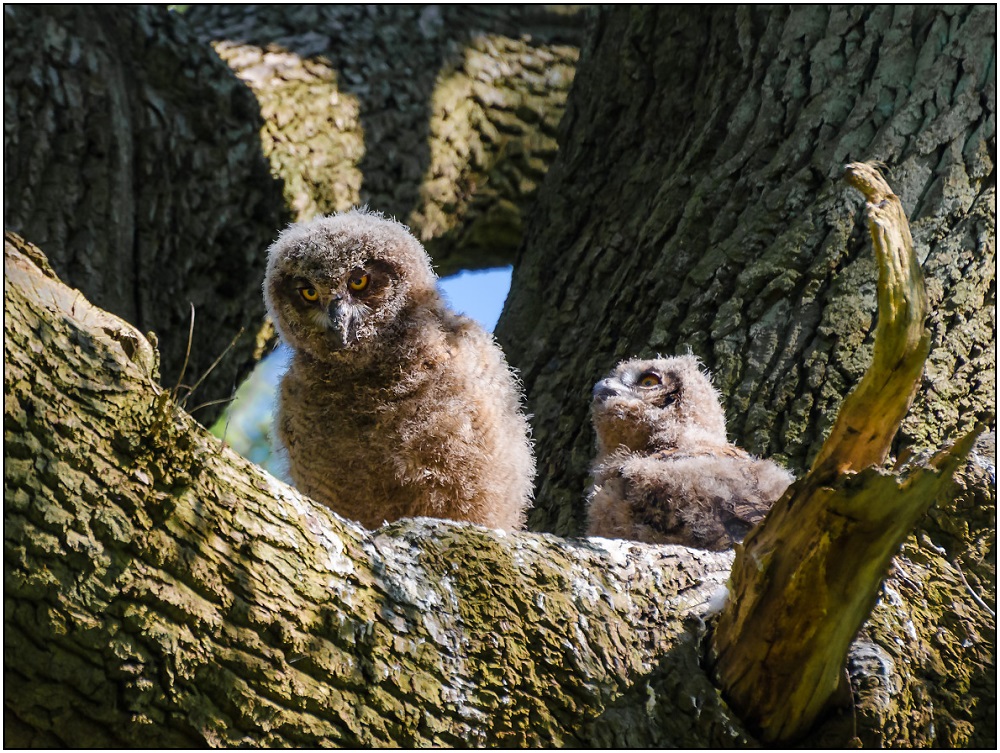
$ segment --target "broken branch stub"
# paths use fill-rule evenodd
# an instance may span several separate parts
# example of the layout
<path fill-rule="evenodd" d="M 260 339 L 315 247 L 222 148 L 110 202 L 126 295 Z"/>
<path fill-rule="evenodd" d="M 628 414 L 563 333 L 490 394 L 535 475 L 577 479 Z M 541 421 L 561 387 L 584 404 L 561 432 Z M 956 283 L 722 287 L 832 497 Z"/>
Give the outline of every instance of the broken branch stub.
<path fill-rule="evenodd" d="M 880 174 L 870 164 L 854 163 L 847 166 L 847 181 L 866 196 L 869 227 L 879 266 L 878 314 L 872 363 L 856 389 L 845 399 L 833 428 L 807 476 L 794 483 L 738 549 L 729 583 L 730 598 L 721 614 L 712 640 L 711 655 L 718 681 L 728 701 L 765 742 L 791 740 L 805 733 L 825 708 L 839 684 L 849 646 L 874 605 L 889 563 L 910 530 L 948 481 L 971 447 L 979 428 L 929 460 L 894 473 L 877 468 L 887 456 L 893 438 L 912 401 L 929 347 L 929 334 L 925 326 L 928 301 L 902 205 Z"/>
<path fill-rule="evenodd" d="M 843 403 L 833 428 L 813 463 L 812 470 L 856 471 L 884 462 L 894 437 L 913 400 L 930 346 L 930 333 L 926 326 L 927 298 L 923 277 L 915 254 L 908 224 L 900 201 L 878 171 L 867 163 L 852 163 L 846 166 L 845 180 L 865 196 L 868 225 L 879 268 L 878 295 L 878 314 L 872 363 L 855 389 Z"/>

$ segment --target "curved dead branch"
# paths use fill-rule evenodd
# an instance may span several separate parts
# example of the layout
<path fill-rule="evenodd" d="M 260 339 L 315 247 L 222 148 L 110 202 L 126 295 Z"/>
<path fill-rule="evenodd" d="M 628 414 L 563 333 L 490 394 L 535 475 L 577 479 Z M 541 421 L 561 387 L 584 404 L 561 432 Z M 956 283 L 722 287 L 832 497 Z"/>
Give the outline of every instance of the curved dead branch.
<path fill-rule="evenodd" d="M 878 171 L 869 164 L 853 163 L 847 166 L 847 181 L 865 195 L 869 228 L 879 267 L 878 312 L 873 361 L 857 388 L 844 401 L 836 422 L 809 473 L 790 488 L 738 550 L 729 584 L 730 598 L 719 619 L 712 643 L 712 658 L 718 680 L 729 702 L 765 741 L 791 740 L 805 733 L 825 708 L 841 680 L 848 648 L 874 604 L 893 555 L 970 450 L 980 427 L 962 438 L 953 447 L 895 473 L 879 468 L 917 389 L 930 342 L 926 327 L 927 297 L 902 205 Z"/>

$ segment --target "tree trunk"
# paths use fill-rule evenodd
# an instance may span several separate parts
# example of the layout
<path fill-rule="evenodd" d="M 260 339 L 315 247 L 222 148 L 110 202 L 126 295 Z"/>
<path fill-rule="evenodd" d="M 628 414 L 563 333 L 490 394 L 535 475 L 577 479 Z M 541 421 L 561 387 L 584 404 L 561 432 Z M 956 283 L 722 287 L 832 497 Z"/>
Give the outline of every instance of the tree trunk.
<path fill-rule="evenodd" d="M 261 137 L 273 171 L 284 179 L 286 200 L 300 220 L 366 203 L 406 222 L 427 246 L 440 273 L 510 263 L 522 237 L 522 219 L 556 151 L 556 127 L 562 116 L 582 37 L 584 13 L 572 8 L 532 6 L 199 5 L 189 7 L 184 16 L 257 95 L 265 122 Z"/>
<path fill-rule="evenodd" d="M 5 745 L 83 747 L 241 745 L 291 746 L 564 745 L 717 747 L 756 743 L 725 703 L 700 665 L 706 620 L 718 606 L 733 553 L 495 531 L 466 524 L 416 519 L 368 533 L 315 504 L 231 452 L 191 420 L 153 380 L 153 351 L 135 328 L 95 308 L 56 279 L 39 252 L 12 236 L 5 245 L 5 667 Z M 873 635 L 891 635 L 888 650 L 868 641 L 855 645 L 849 665 L 858 705 L 826 720 L 805 741 L 807 745 L 882 744 L 988 744 L 996 717 L 979 702 L 990 686 L 995 631 L 991 618 L 938 551 L 920 546 L 898 561 L 896 575 L 868 625 Z M 964 711 L 947 717 L 926 696 L 937 672 Z"/>
<path fill-rule="evenodd" d="M 197 311 L 186 381 L 191 385 L 213 362 L 243 327 L 247 331 L 187 405 L 228 396 L 254 356 L 254 337 L 265 314 L 259 288 L 265 265 L 264 250 L 286 221 L 279 184 L 270 177 L 257 134 L 260 122 L 254 98 L 208 47 L 200 45 L 178 17 L 161 6 L 120 7 L 113 12 L 94 6 L 4 5 L 4 225 L 45 247 L 54 267 L 96 303 L 159 337 L 165 383 L 174 385 L 186 359 L 191 303 Z M 197 415 L 209 422 L 213 408 Z"/>
<path fill-rule="evenodd" d="M 844 396 L 871 361 L 877 267 L 868 249 L 857 196 L 838 179 L 846 161 L 880 159 L 908 217 L 929 292 L 931 351 L 921 386 L 893 450 L 938 447 L 981 422 L 994 426 L 995 362 L 995 13 L 987 7 L 815 6 L 742 8 L 664 7 L 603 9 L 583 53 L 563 125 L 559 155 L 547 177 L 528 227 L 497 337 L 524 380 L 538 454 L 539 482 L 530 527 L 567 535 L 582 531 L 587 471 L 594 450 L 587 409 L 592 385 L 622 358 L 694 351 L 712 372 L 725 401 L 731 437 L 753 452 L 781 460 L 800 476 L 811 464 Z M 970 528 L 987 529 L 992 511 L 971 510 Z"/>

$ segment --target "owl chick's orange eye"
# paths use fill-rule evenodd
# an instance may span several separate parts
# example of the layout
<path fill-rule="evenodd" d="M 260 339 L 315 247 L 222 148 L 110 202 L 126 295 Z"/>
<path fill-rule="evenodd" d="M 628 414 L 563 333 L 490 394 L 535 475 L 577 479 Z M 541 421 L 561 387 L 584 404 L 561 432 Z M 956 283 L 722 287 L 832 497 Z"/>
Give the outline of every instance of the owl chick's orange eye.
<path fill-rule="evenodd" d="M 319 297 L 318 291 L 312 287 L 304 287 L 299 289 L 300 294 L 304 300 L 311 303 L 317 301 Z"/>
<path fill-rule="evenodd" d="M 638 384 L 643 387 L 653 387 L 661 384 L 661 380 L 659 376 L 652 372 L 641 375 Z"/>
<path fill-rule="evenodd" d="M 366 289 L 370 282 L 370 275 L 366 272 L 360 272 L 360 271 L 352 274 L 348 281 L 348 287 L 355 292 L 360 292 Z"/>

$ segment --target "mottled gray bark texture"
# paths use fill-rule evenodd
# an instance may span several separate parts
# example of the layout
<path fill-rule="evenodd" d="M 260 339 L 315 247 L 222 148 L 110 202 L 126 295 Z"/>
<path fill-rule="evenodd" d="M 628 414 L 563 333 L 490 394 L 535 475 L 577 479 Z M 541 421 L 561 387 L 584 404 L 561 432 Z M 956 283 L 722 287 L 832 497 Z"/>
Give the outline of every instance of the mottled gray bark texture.
<path fill-rule="evenodd" d="M 14 238 L 5 253 L 5 744 L 94 746 L 295 745 L 748 745 L 756 742 L 702 668 L 711 602 L 728 575 L 732 554 L 498 532 L 442 522 L 409 521 L 375 532 L 362 531 L 276 482 L 208 437 L 156 384 L 157 356 L 141 334 L 58 283 L 38 253 Z M 871 361 L 876 270 L 855 199 L 835 181 L 847 159 L 881 158 L 909 216 L 929 287 L 931 358 L 897 452 L 936 446 L 990 414 L 994 381 L 995 15 L 986 8 L 791 8 L 635 8 L 604 10 L 571 100 L 561 153 L 539 197 L 501 334 L 528 387 L 541 463 L 536 527 L 563 533 L 578 529 L 591 439 L 586 412 L 590 385 L 618 359 L 636 353 L 692 348 L 716 372 L 736 439 L 756 452 L 778 455 L 800 473 L 816 453 L 842 399 Z M 850 693 L 802 740 L 805 745 L 995 746 L 995 470 L 984 447 L 903 546 L 873 612 L 847 659 Z M 52 26 L 73 59 L 75 33 L 94 20 L 83 11 L 79 23 Z"/>
<path fill-rule="evenodd" d="M 842 400 L 870 363 L 877 269 L 860 216 L 861 200 L 839 180 L 846 161 L 882 159 L 888 180 L 902 200 L 928 287 L 932 341 L 923 381 L 894 449 L 935 448 L 981 421 L 994 426 L 995 357 L 996 16 L 991 7 L 799 6 L 795 7 L 624 7 L 602 10 L 581 59 L 563 125 L 558 156 L 539 194 L 496 335 L 524 379 L 538 453 L 539 481 L 531 528 L 565 534 L 582 531 L 584 495 L 594 439 L 587 415 L 591 386 L 623 357 L 693 352 L 704 360 L 724 398 L 731 437 L 753 452 L 776 458 L 801 475 L 814 458 Z M 971 528 L 982 528 L 990 512 L 971 510 Z"/>
<path fill-rule="evenodd" d="M 522 219 L 557 149 L 555 136 L 573 76 L 586 13 L 573 7 L 462 5 L 298 5 L 191 5 L 184 17 L 257 95 L 265 124 L 260 137 L 274 172 L 285 180 L 285 198 L 299 220 L 365 203 L 407 222 L 428 248 L 440 273 L 510 263 L 522 236 Z"/>
<path fill-rule="evenodd" d="M 172 385 L 180 374 L 187 346 L 191 303 L 197 312 L 186 382 L 190 385 L 216 359 L 243 326 L 248 330 L 187 405 L 228 396 L 254 356 L 254 337 L 265 314 L 260 294 L 267 246 L 287 219 L 278 182 L 271 177 L 259 144 L 260 121 L 254 97 L 208 47 L 199 43 L 178 17 L 159 5 L 126 7 L 4 5 L 4 226 L 45 247 L 55 269 L 101 306 L 160 336 L 164 381 Z M 217 409 L 209 408 L 197 416 L 206 422 Z"/>
<path fill-rule="evenodd" d="M 524 533 L 509 535 L 465 524 L 416 519 L 368 533 L 311 502 L 228 450 L 177 408 L 155 381 L 155 357 L 140 333 L 59 283 L 38 250 L 11 236 L 5 243 L 4 371 L 4 668 L 4 746 L 142 747 L 249 746 L 583 746 L 730 747 L 756 744 L 701 668 L 706 626 L 732 562 L 732 553 Z M 996 745 L 991 619 L 937 547 L 914 542 L 905 547 L 864 635 L 848 657 L 854 706 L 849 697 L 801 742 L 807 747 L 855 744 Z M 934 683 L 962 705 L 941 707 L 927 689 Z"/>

